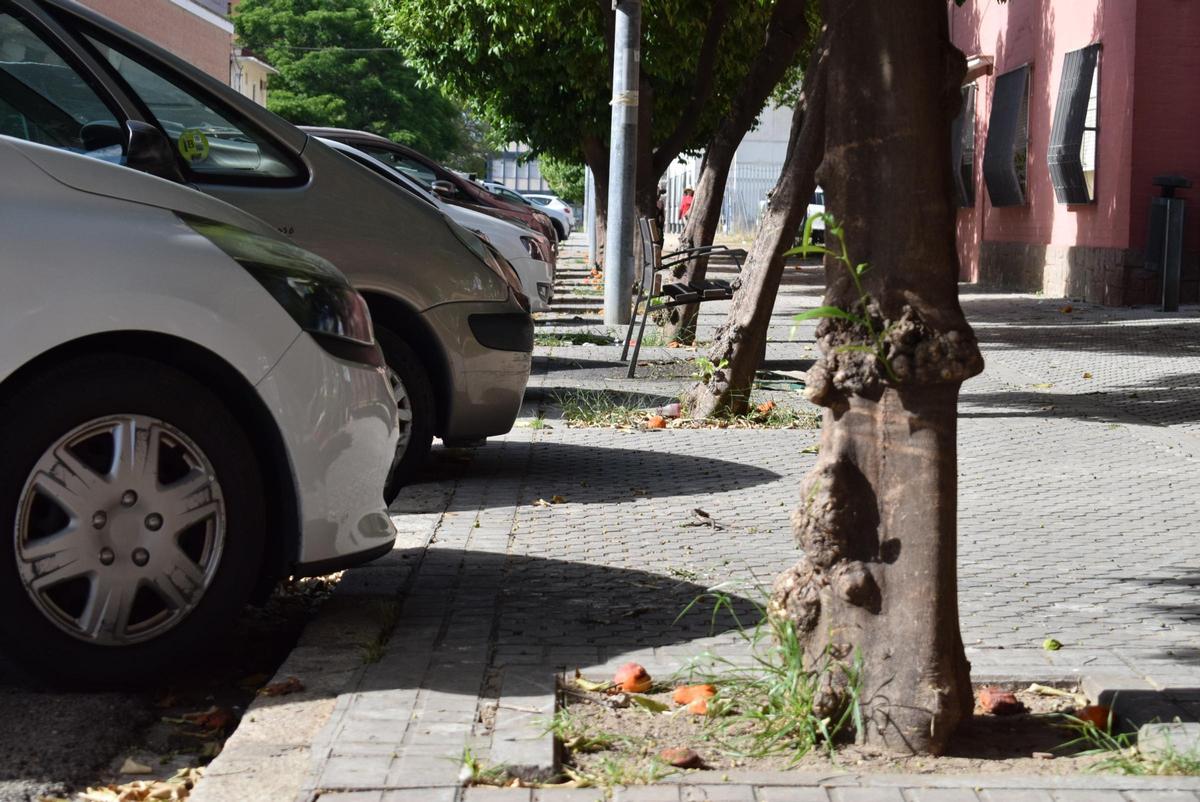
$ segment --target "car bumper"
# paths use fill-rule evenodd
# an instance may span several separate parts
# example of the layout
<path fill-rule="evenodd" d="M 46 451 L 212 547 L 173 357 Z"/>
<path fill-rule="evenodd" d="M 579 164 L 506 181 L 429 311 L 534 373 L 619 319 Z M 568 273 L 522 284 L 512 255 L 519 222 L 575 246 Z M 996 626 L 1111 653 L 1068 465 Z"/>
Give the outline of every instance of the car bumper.
<path fill-rule="evenodd" d="M 398 437 L 397 408 L 383 369 L 337 359 L 322 349 L 310 336 L 301 335 L 256 388 L 269 408 L 281 432 L 296 489 L 301 530 L 298 549 L 290 573 L 307 576 L 330 565 L 344 566 L 375 557 L 388 549 L 397 535 L 383 500 L 383 488 L 392 463 Z"/>
<path fill-rule="evenodd" d="M 427 322 L 446 346 L 449 375 L 449 390 L 444 416 L 437 435 L 446 440 L 473 440 L 505 433 L 511 430 L 521 406 L 531 367 L 532 337 L 532 318 L 511 298 L 503 302 L 464 302 L 443 304 L 427 310 L 423 313 Z"/>
<path fill-rule="evenodd" d="M 519 257 L 510 261 L 521 280 L 522 290 L 529 299 L 531 306 L 531 311 L 537 312 L 549 311 L 553 288 L 553 267 L 550 263 L 529 257 Z"/>

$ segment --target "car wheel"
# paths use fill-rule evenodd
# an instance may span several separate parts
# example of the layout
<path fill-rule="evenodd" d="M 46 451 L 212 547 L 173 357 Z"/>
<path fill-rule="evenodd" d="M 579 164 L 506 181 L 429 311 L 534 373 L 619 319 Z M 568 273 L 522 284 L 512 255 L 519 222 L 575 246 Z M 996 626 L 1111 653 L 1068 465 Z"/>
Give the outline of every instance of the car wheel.
<path fill-rule="evenodd" d="M 7 654 L 42 676 L 100 686 L 133 686 L 187 662 L 221 637 L 245 603 L 262 565 L 265 522 L 263 486 L 257 459 L 237 420 L 212 392 L 183 373 L 154 361 L 113 355 L 67 363 L 36 378 L 0 408 L 0 435 L 7 451 L 0 468 L 0 592 L 0 632 Z"/>
<path fill-rule="evenodd" d="M 396 455 L 385 487 L 384 500 L 389 504 L 394 500 L 403 486 L 411 481 L 427 460 L 431 447 L 436 417 L 436 405 L 431 382 L 422 362 L 402 338 L 387 329 L 377 325 L 376 334 L 386 362 L 390 382 L 399 407 L 400 429 Z"/>
<path fill-rule="evenodd" d="M 553 226 L 555 230 L 559 242 L 566 241 L 568 235 L 563 224 L 556 219 L 552 219 Z"/>

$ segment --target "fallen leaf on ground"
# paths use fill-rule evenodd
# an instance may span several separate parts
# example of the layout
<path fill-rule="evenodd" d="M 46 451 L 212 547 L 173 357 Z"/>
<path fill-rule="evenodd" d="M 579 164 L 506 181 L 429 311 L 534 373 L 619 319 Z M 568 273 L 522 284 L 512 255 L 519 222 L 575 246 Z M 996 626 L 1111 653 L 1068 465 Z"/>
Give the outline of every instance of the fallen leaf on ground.
<path fill-rule="evenodd" d="M 686 685 L 677 687 L 674 691 L 673 696 L 673 701 L 677 704 L 682 705 L 686 705 L 697 699 L 705 699 L 710 698 L 716 695 L 717 691 L 714 685 L 708 684 L 701 684 L 697 685 Z"/>
<path fill-rule="evenodd" d="M 681 343 L 675 340 L 673 340 L 668 343 L 667 347 L 672 349 L 681 347 Z"/>
<path fill-rule="evenodd" d="M 666 704 L 651 698 L 632 693 L 629 697 L 629 702 L 641 708 L 653 713 L 662 713 L 670 709 Z"/>
<path fill-rule="evenodd" d="M 773 400 L 769 400 L 756 406 L 756 409 L 759 414 L 766 415 L 775 409 L 776 405 Z"/>
<path fill-rule="evenodd" d="M 564 504 L 567 500 L 564 496 L 560 495 L 553 495 L 550 500 L 550 504 Z"/>
<path fill-rule="evenodd" d="M 1085 372 L 1082 374 L 1082 378 L 1086 379 L 1090 379 L 1093 378 L 1093 374 L 1089 372 Z"/>
<path fill-rule="evenodd" d="M 1048 638 L 1043 641 L 1042 648 L 1048 651 L 1056 651 L 1062 649 L 1062 643 L 1054 638 Z"/>
<path fill-rule="evenodd" d="M 666 428 L 666 422 L 664 417 L 660 415 L 652 415 L 647 422 L 647 428 L 652 429 L 661 429 Z"/>
<path fill-rule="evenodd" d="M 703 766 L 704 762 L 700 755 L 695 751 L 689 748 L 683 747 L 675 747 L 662 750 L 659 754 L 660 759 L 672 766 L 679 768 L 699 768 Z"/>
<path fill-rule="evenodd" d="M 577 675 L 574 681 L 575 685 L 582 690 L 590 692 L 600 692 L 605 691 L 613 687 L 613 683 L 609 682 L 600 682 L 589 680 Z"/>
<path fill-rule="evenodd" d="M 979 694 L 979 704 L 985 713 L 998 716 L 1013 715 L 1025 712 L 1026 708 L 1016 697 L 1013 693 L 997 687 L 989 686 L 982 689 Z"/>
<path fill-rule="evenodd" d="M 1030 755 L 1033 759 L 1042 760 L 1051 760 L 1055 759 L 1055 755 L 1050 752 L 1034 752 Z"/>
<path fill-rule="evenodd" d="M 708 703 L 707 699 L 702 698 L 696 699 L 689 703 L 686 708 L 687 712 L 692 715 L 707 715 L 708 711 Z"/>
<path fill-rule="evenodd" d="M 542 507 L 547 507 L 552 506 L 550 502 L 543 498 L 540 498 L 531 503 L 533 506 Z"/>
<path fill-rule="evenodd" d="M 149 766 L 141 763 L 131 758 L 126 758 L 119 770 L 120 774 L 132 775 L 149 774 L 153 773 L 153 769 Z"/>
<path fill-rule="evenodd" d="M 289 677 L 282 681 L 270 684 L 262 688 L 259 692 L 260 695 L 270 697 L 286 695 L 304 690 L 305 686 L 297 677 Z"/>
<path fill-rule="evenodd" d="M 1065 314 L 1073 312 L 1073 306 L 1069 304 L 1062 306 L 1059 310 L 1060 312 Z"/>
<path fill-rule="evenodd" d="M 214 706 L 204 711 L 184 714 L 182 718 L 189 723 L 205 729 L 224 729 L 235 722 L 234 716 L 232 712 L 224 708 Z"/>
<path fill-rule="evenodd" d="M 644 667 L 634 662 L 630 662 L 621 666 L 616 672 L 614 676 L 613 684 L 628 693 L 642 693 L 650 689 L 653 680 Z"/>

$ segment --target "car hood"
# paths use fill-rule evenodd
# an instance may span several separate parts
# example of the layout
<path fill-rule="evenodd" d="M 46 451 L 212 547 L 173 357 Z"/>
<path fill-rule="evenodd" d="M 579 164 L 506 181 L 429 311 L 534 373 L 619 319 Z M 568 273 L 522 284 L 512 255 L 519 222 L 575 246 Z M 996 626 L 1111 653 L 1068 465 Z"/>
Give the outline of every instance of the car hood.
<path fill-rule="evenodd" d="M 58 182 L 79 191 L 192 215 L 236 226 L 280 240 L 281 235 L 265 222 L 222 201 L 191 188 L 126 167 L 95 158 L 0 135 L 0 148 L 21 155 Z"/>

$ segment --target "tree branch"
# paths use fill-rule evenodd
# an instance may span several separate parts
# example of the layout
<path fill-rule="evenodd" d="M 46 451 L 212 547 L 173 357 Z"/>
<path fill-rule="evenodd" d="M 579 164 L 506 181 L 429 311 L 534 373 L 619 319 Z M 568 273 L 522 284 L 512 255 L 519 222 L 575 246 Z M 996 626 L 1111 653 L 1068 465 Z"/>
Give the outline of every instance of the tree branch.
<path fill-rule="evenodd" d="M 689 99 L 681 114 L 673 131 L 654 151 L 652 164 L 655 177 L 660 176 L 683 149 L 695 130 L 700 117 L 710 100 L 716 64 L 716 52 L 729 15 L 730 0 L 714 0 L 703 41 L 698 56 L 697 66 Z"/>

